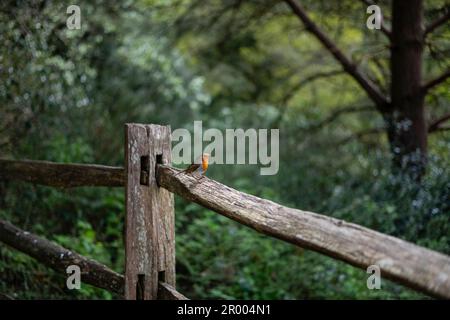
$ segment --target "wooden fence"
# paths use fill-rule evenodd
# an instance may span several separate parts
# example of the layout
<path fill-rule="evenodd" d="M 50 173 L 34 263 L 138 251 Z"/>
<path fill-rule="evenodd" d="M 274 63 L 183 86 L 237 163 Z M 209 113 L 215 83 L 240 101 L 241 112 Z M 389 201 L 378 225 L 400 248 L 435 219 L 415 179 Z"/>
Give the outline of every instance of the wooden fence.
<path fill-rule="evenodd" d="M 125 299 L 188 299 L 176 290 L 175 273 L 174 194 L 214 211 L 262 233 L 304 248 L 313 250 L 363 269 L 371 265 L 378 265 L 381 270 L 381 276 L 436 298 L 450 299 L 450 257 L 385 234 L 354 224 L 319 214 L 285 207 L 279 204 L 238 191 L 206 177 L 199 179 L 192 175 L 182 173 L 171 166 L 171 134 L 170 126 L 125 124 L 125 168 L 80 164 L 64 164 L 41 161 L 30 161 L 0 160 L 0 178 L 13 179 L 55 187 L 67 188 L 85 186 L 125 187 L 126 204 L 125 275 L 121 275 L 101 264 L 35 235 L 20 229 L 0 219 L 0 240 L 10 246 L 33 257 L 44 264 L 58 271 L 65 272 L 67 266 L 74 264 L 80 266 L 82 281 L 124 296 Z"/>

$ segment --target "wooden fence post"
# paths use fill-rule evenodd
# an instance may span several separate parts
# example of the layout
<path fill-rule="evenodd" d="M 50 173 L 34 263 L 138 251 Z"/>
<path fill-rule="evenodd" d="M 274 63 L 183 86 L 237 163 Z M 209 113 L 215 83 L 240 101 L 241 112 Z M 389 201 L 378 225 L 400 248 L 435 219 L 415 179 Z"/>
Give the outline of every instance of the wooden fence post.
<path fill-rule="evenodd" d="M 171 164 L 171 131 L 170 126 L 125 124 L 125 154 L 126 186 L 125 190 L 126 204 L 126 227 L 125 250 L 126 254 L 125 279 L 125 299 L 140 299 L 144 300 L 157 299 L 158 287 L 158 282 L 164 282 L 175 287 L 175 243 L 174 220 L 174 203 L 173 194 L 157 185 L 155 172 L 157 163 L 162 164 Z"/>

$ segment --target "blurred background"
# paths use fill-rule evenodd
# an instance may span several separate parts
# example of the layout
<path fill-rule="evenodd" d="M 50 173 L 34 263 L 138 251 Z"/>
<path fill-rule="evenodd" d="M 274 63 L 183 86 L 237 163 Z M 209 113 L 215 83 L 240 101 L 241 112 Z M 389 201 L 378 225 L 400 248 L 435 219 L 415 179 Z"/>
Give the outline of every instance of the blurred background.
<path fill-rule="evenodd" d="M 259 165 L 212 165 L 207 176 L 239 190 L 300 209 L 317 212 L 362 225 L 450 255 L 450 131 L 444 120 L 450 112 L 449 81 L 433 86 L 424 99 L 423 121 L 435 128 L 424 132 L 428 144 L 427 163 L 418 171 L 391 161 L 398 157 L 387 134 L 389 121 L 367 93 L 305 26 L 286 2 L 265 0 L 123 0 L 33 1 L 5 0 L 0 5 L 0 158 L 123 165 L 124 122 L 165 124 L 192 130 L 194 120 L 203 120 L 203 128 L 280 128 L 280 171 L 274 176 L 259 176 Z M 177 285 L 180 292 L 191 298 L 238 299 L 366 299 L 427 298 L 420 294 L 382 279 L 382 290 L 367 290 L 365 271 L 264 236 L 197 205 L 176 198 Z M 124 273 L 124 189 L 99 188 L 56 189 L 9 181 L 0 181 L 0 217 Z M 380 30 L 370 30 L 366 27 L 367 1 L 301 0 L 301 4 L 310 17 L 385 97 L 391 97 L 390 38 Z M 39 264 L 31 258 L 0 244 L 0 292 L 16 298 L 111 299 L 118 298 L 106 291 L 82 284 L 82 290 L 66 290 L 64 277 Z M 423 45 L 422 70 L 423 83 L 436 77 L 449 69 L 450 31 L 448 22 L 429 33 Z M 423 1 L 423 25 L 429 24 L 448 12 L 449 1 Z M 66 8 L 73 3 L 81 8 L 81 30 L 68 30 Z M 391 1 L 378 1 L 388 29 L 392 24 Z"/>

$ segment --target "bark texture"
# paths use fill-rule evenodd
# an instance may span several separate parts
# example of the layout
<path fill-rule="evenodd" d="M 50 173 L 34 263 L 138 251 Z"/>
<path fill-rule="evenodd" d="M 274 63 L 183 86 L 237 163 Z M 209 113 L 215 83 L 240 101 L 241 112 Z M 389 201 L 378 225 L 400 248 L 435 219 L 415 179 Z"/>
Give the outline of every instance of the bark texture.
<path fill-rule="evenodd" d="M 428 129 L 425 121 L 424 108 L 424 93 L 422 89 L 422 66 L 423 36 L 422 21 L 423 7 L 422 0 L 412 0 L 408 1 L 394 0 L 392 4 L 392 32 L 391 55 L 391 105 L 388 112 L 384 113 L 390 145 L 395 167 L 405 171 L 414 178 L 419 179 L 424 174 L 427 156 L 427 139 Z"/>

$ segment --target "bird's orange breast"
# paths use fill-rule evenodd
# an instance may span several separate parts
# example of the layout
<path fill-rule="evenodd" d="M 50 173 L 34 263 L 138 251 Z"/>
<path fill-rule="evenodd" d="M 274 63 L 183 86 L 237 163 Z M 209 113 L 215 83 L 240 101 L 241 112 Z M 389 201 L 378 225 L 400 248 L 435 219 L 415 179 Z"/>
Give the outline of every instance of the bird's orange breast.
<path fill-rule="evenodd" d="M 204 173 L 207 169 L 208 167 L 208 159 L 205 157 L 203 157 L 202 160 L 202 167 Z"/>

